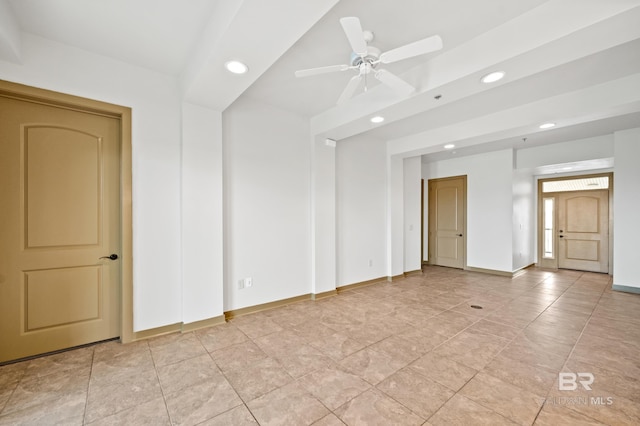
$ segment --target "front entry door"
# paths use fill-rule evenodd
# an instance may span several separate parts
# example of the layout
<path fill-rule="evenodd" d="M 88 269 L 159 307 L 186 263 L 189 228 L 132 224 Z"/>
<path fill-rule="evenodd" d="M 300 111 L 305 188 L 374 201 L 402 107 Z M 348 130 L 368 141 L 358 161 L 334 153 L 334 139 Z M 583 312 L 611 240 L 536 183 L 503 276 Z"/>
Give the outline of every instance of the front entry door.
<path fill-rule="evenodd" d="M 429 181 L 429 241 L 428 248 L 429 264 L 464 269 L 464 254 L 465 240 L 464 235 L 465 213 L 465 196 L 466 176 L 432 180 Z"/>
<path fill-rule="evenodd" d="M 16 359 L 112 338 L 119 336 L 120 260 L 101 257 L 120 253 L 120 123 L 119 118 L 0 95 L 0 237 L 0 362 Z"/>
<path fill-rule="evenodd" d="M 558 267 L 568 269 L 607 273 L 608 269 L 609 247 L 608 224 L 609 219 L 608 190 L 595 190 L 591 191 L 563 192 L 558 194 Z"/>

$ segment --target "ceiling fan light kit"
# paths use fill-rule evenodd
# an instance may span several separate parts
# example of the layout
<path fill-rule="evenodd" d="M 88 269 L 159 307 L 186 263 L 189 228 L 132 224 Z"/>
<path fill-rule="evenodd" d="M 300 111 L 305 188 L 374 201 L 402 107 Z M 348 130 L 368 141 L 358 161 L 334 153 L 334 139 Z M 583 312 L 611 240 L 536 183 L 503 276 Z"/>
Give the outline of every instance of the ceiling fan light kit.
<path fill-rule="evenodd" d="M 374 36 L 371 31 L 363 31 L 358 17 L 345 17 L 340 19 L 341 24 L 352 50 L 349 61 L 349 65 L 335 65 L 295 71 L 296 77 L 304 77 L 333 72 L 338 72 L 350 70 L 354 70 L 359 73 L 352 77 L 338 99 L 337 103 L 341 104 L 353 97 L 362 80 L 366 80 L 366 76 L 371 74 L 383 84 L 397 92 L 407 95 L 416 90 L 413 86 L 394 74 L 384 69 L 377 69 L 378 65 L 391 63 L 436 51 L 442 48 L 442 39 L 437 35 L 433 36 L 384 52 L 368 43 L 373 42 Z"/>

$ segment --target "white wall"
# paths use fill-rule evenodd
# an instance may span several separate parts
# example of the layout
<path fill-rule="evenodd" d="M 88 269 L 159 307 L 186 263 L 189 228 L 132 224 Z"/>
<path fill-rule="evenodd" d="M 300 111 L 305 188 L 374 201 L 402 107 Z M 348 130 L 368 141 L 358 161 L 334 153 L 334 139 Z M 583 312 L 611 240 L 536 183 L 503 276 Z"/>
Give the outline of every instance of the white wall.
<path fill-rule="evenodd" d="M 516 151 L 516 169 L 523 169 L 533 168 L 542 166 L 559 164 L 598 159 L 611 158 L 614 156 L 613 143 L 613 134 L 595 137 L 542 146 L 528 148 L 522 147 Z"/>
<path fill-rule="evenodd" d="M 404 209 L 404 159 L 400 156 L 389 156 L 387 151 L 387 255 L 387 277 L 395 277 L 401 275 L 405 272 L 404 267 Z"/>
<path fill-rule="evenodd" d="M 508 272 L 512 272 L 513 218 L 513 150 L 509 149 L 488 153 L 423 164 L 422 175 L 425 180 L 463 175 L 467 175 L 467 245 L 466 266 Z"/>
<path fill-rule="evenodd" d="M 182 298 L 183 322 L 190 323 L 223 315 L 223 244 L 222 173 L 222 116 L 220 112 L 190 104 L 184 102 L 182 110 Z"/>
<path fill-rule="evenodd" d="M 134 330 L 138 331 L 180 322 L 182 318 L 180 261 L 181 257 L 180 234 L 180 127 L 181 103 L 176 81 L 170 77 L 27 34 L 23 34 L 21 64 L 0 61 L 0 78 L 10 81 L 126 106 L 132 107 L 133 214 Z"/>
<path fill-rule="evenodd" d="M 335 290 L 337 286 L 337 257 L 336 253 L 337 243 L 337 221 L 336 206 L 337 202 L 336 189 L 336 149 L 335 142 L 327 144 L 324 138 L 319 137 L 311 139 L 312 149 L 312 189 L 311 200 L 312 216 L 311 220 L 312 232 L 311 248 L 312 252 L 312 293 L 319 294 Z"/>
<path fill-rule="evenodd" d="M 337 252 L 338 287 L 386 276 L 386 177 L 386 145 L 384 141 L 358 136 L 337 142 L 336 162 Z"/>
<path fill-rule="evenodd" d="M 513 204 L 512 217 L 513 229 L 513 242 L 512 267 L 513 271 L 526 267 L 536 262 L 535 246 L 536 226 L 536 221 L 535 202 L 537 194 L 534 176 L 529 170 L 514 170 L 513 175 Z"/>
<path fill-rule="evenodd" d="M 404 158 L 403 171 L 403 180 L 404 190 L 403 194 L 404 202 L 404 272 L 415 271 L 420 270 L 422 266 L 421 261 L 421 199 L 422 194 L 421 189 L 421 157 Z"/>
<path fill-rule="evenodd" d="M 615 170 L 614 183 L 614 266 L 613 277 L 614 289 L 640 292 L 640 278 L 638 274 L 638 261 L 640 253 L 638 246 L 640 239 L 640 227 L 638 223 L 638 212 L 640 212 L 640 199 L 639 195 L 640 179 L 640 127 L 629 130 L 614 133 Z"/>
<path fill-rule="evenodd" d="M 311 183 L 311 149 L 308 119 L 286 111 L 241 97 L 223 113 L 224 202 L 225 256 L 225 311 L 242 308 L 311 293 Z M 254 280 L 252 288 L 238 289 L 238 280 L 250 277 Z"/>

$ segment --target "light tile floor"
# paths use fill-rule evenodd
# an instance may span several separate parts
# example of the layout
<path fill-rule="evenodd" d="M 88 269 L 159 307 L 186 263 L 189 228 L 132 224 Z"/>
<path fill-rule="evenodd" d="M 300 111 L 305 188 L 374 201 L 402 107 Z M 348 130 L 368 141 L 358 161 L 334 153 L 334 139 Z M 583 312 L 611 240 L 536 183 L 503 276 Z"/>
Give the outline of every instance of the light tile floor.
<path fill-rule="evenodd" d="M 514 279 L 428 266 L 422 274 L 391 283 L 376 284 L 347 291 L 328 299 L 301 302 L 238 318 L 222 325 L 184 334 L 174 334 L 126 345 L 111 342 L 0 367 L 0 425 L 14 424 L 169 425 L 343 425 L 537 424 L 541 425 L 608 424 L 640 424 L 640 296 L 610 291 L 611 279 L 606 275 L 568 271 L 552 272 L 531 268 Z M 559 390 L 560 373 L 575 373 L 583 381 L 592 373 L 594 380 L 588 391 L 577 381 L 575 390 Z"/>

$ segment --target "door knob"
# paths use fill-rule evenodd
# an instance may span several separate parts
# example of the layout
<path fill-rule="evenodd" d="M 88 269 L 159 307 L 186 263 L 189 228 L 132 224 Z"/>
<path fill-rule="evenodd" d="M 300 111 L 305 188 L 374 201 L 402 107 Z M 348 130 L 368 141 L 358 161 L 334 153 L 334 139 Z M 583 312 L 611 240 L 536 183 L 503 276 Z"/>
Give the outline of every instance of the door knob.
<path fill-rule="evenodd" d="M 559 238 L 563 238 L 565 236 L 561 235 L 560 234 Z"/>
<path fill-rule="evenodd" d="M 98 259 L 107 259 L 114 260 L 118 259 L 118 255 L 116 254 L 112 254 L 108 256 L 103 256 Z"/>
<path fill-rule="evenodd" d="M 464 235 L 462 234 L 457 234 L 457 236 L 461 237 Z"/>

